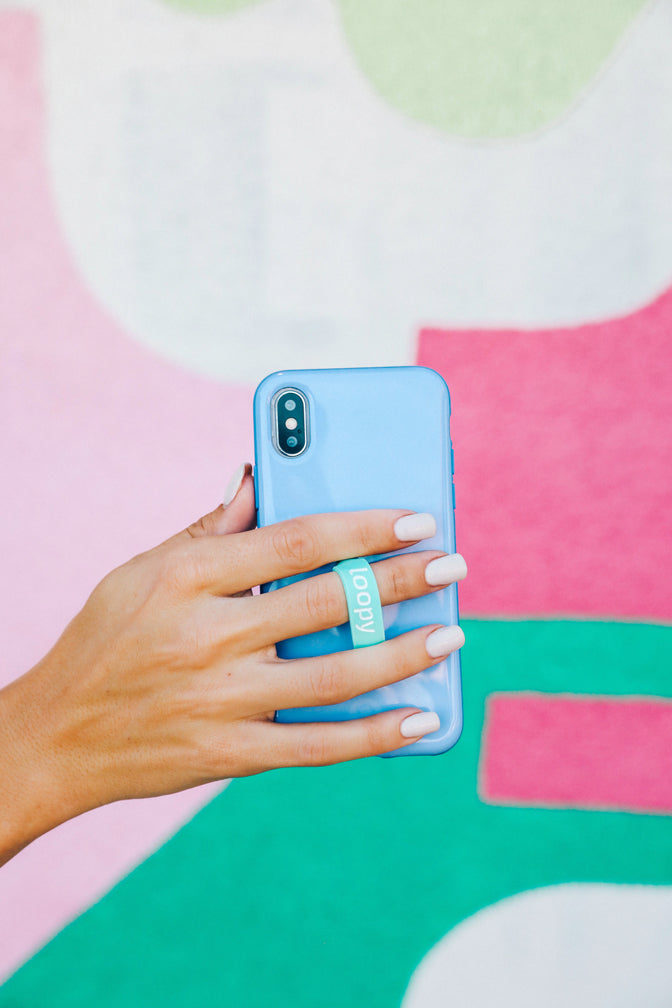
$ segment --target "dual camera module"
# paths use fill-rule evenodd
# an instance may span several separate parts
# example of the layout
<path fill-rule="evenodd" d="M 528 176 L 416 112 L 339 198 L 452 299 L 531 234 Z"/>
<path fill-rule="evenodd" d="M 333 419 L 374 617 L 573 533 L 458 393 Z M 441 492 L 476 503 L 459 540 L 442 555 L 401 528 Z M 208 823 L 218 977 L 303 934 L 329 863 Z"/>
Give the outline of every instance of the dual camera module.
<path fill-rule="evenodd" d="M 277 449 L 284 455 L 290 457 L 298 456 L 306 449 L 308 441 L 307 432 L 308 421 L 307 402 L 304 395 L 296 389 L 284 389 L 275 396 L 273 401 L 274 421 L 274 438 Z"/>

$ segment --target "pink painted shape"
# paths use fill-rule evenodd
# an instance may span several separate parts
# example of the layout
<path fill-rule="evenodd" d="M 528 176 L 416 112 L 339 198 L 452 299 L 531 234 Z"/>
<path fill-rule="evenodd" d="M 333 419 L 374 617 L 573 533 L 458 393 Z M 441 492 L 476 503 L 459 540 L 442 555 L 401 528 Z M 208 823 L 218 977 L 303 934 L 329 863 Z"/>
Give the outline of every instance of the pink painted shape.
<path fill-rule="evenodd" d="M 440 371 L 451 388 L 453 416 L 451 424 L 455 448 L 458 549 L 468 558 L 470 573 L 460 590 L 462 612 L 472 614 L 574 614 L 670 618 L 672 614 L 672 576 L 661 558 L 672 538 L 672 289 L 649 306 L 623 318 L 567 329 L 535 331 L 426 329 L 420 333 L 418 362 Z"/>
<path fill-rule="evenodd" d="M 23 12 L 2 12 L 0 18 L 0 394 L 3 491 L 0 501 L 0 596 L 2 659 L 0 684 L 20 674 L 45 653 L 104 572 L 183 527 L 218 503 L 233 468 L 251 455 L 251 390 L 216 384 L 177 369 L 129 340 L 88 293 L 69 257 L 54 216 L 43 159 L 43 103 L 38 72 L 39 56 L 36 18 Z M 187 819 L 217 790 L 217 786 L 143 802 L 127 802 L 101 809 L 64 826 L 29 847 L 0 872 L 0 977 L 8 974 L 49 937 L 101 895 Z"/>
<path fill-rule="evenodd" d="M 484 801 L 501 804 L 672 814 L 672 700 L 639 697 L 603 698 L 542 694 L 506 693 L 490 695 L 487 703 L 479 791 Z"/>

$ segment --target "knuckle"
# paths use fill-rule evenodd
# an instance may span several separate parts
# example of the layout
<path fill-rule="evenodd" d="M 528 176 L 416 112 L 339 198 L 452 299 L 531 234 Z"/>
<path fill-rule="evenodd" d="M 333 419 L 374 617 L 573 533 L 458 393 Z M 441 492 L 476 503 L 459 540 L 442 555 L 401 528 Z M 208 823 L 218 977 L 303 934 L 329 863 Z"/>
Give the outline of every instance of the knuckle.
<path fill-rule="evenodd" d="M 106 574 L 90 595 L 90 603 L 106 615 L 107 619 L 112 612 L 122 612 L 128 615 L 136 612 L 152 598 L 159 585 L 156 564 L 150 552 L 137 556 Z"/>
<path fill-rule="evenodd" d="M 294 520 L 282 524 L 273 530 L 271 538 L 271 545 L 279 559 L 284 563 L 288 563 L 298 571 L 308 570 L 315 566 L 318 553 L 318 543 L 316 534 L 307 521 L 301 520 Z"/>
<path fill-rule="evenodd" d="M 197 569 L 196 557 L 192 552 L 181 547 L 172 546 L 168 549 L 163 549 L 156 555 L 154 564 L 156 582 L 159 587 L 171 594 L 182 594 L 188 589 L 192 587 L 196 579 Z"/>
<path fill-rule="evenodd" d="M 210 533 L 206 525 L 206 516 L 202 516 L 187 527 L 188 534 L 194 538 L 199 538 Z"/>
<path fill-rule="evenodd" d="M 404 651 L 398 651 L 391 656 L 388 665 L 388 671 L 391 681 L 396 682 L 400 681 L 407 677 L 411 672 L 415 671 L 409 664 L 408 657 Z"/>
<path fill-rule="evenodd" d="M 367 556 L 371 551 L 373 544 L 374 536 L 370 521 L 364 520 L 357 525 L 355 532 L 355 539 L 358 549 L 360 556 Z"/>
<path fill-rule="evenodd" d="M 187 531 L 190 536 L 195 539 L 218 534 L 224 510 L 224 506 L 220 505 L 216 510 L 201 517 L 187 527 Z"/>
<path fill-rule="evenodd" d="M 311 765 L 315 766 L 320 765 L 324 765 L 330 762 L 327 744 L 323 736 L 311 733 L 301 738 L 297 745 L 297 761 L 299 765 Z"/>
<path fill-rule="evenodd" d="M 390 748 L 389 741 L 383 725 L 377 718 L 368 722 L 365 729 L 365 749 L 367 754 L 374 754 L 385 751 Z"/>
<path fill-rule="evenodd" d="M 185 543 L 179 550 L 175 550 L 172 562 L 174 583 L 183 590 L 193 591 L 206 585 L 209 579 L 209 550 L 206 542 L 203 538 L 200 542 L 196 540 Z"/>
<path fill-rule="evenodd" d="M 389 572 L 389 585 L 393 599 L 403 599 L 408 597 L 411 593 L 412 588 L 411 579 L 408 571 L 403 563 L 394 563 Z"/>
<path fill-rule="evenodd" d="M 235 776 L 236 762 L 236 753 L 232 744 L 221 732 L 209 731 L 199 740 L 195 747 L 195 764 L 205 780 L 215 780 L 230 776 Z"/>
<path fill-rule="evenodd" d="M 210 553 L 209 546 L 205 540 L 187 542 L 179 560 L 190 585 L 200 586 L 206 583 L 208 579 L 210 563 Z"/>
<path fill-rule="evenodd" d="M 305 606 L 310 619 L 320 626 L 328 625 L 334 620 L 334 598 L 331 588 L 331 578 L 315 577 L 306 584 Z"/>
<path fill-rule="evenodd" d="M 250 606 L 250 597 L 216 599 L 212 619 L 212 631 L 215 642 L 222 655 L 235 655 L 257 649 L 257 644 L 255 633 L 258 627 L 253 606 Z"/>
<path fill-rule="evenodd" d="M 310 694 L 313 700 L 317 705 L 334 703 L 344 698 L 342 684 L 342 677 L 337 663 L 332 660 L 316 660 L 311 671 L 309 683 Z"/>

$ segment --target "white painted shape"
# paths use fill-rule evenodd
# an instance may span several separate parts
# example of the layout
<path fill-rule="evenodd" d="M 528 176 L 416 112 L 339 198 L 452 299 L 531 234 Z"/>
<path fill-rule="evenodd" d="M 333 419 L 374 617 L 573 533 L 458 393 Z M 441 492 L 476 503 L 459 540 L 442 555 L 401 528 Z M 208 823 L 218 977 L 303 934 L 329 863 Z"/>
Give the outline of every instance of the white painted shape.
<path fill-rule="evenodd" d="M 456 326 L 554 326 L 619 315 L 648 302 L 672 280 L 672 58 L 672 1 L 660 0 L 637 19 L 613 58 L 564 120 L 533 137 L 499 142 L 463 142 L 403 117 L 374 93 L 351 56 L 331 0 L 269 0 L 227 17 L 200 17 L 146 0 L 35 0 L 44 24 L 50 160 L 53 189 L 67 241 L 91 288 L 135 337 L 198 371 L 248 381 L 279 367 L 403 363 L 412 358 L 415 333 L 423 322 Z"/>
<path fill-rule="evenodd" d="M 453 929 L 426 955 L 413 974 L 401 1008 L 547 1008 L 668 1008 L 672 1003 L 672 888 L 660 886 L 570 883 L 517 894 L 482 910 Z"/>

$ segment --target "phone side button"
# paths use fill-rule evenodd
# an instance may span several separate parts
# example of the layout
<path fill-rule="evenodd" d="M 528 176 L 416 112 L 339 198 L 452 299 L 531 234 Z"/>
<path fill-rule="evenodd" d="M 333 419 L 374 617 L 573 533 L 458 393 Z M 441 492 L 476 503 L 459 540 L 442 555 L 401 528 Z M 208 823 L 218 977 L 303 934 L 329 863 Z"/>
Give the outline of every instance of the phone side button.
<path fill-rule="evenodd" d="M 452 495 L 453 509 L 454 511 L 456 506 L 455 495 L 455 486 L 453 481 L 451 484 L 452 490 Z"/>

